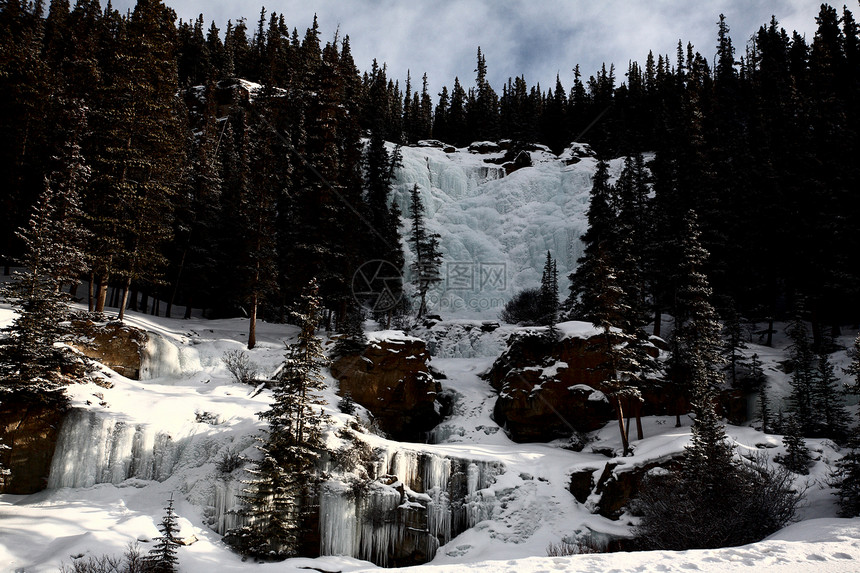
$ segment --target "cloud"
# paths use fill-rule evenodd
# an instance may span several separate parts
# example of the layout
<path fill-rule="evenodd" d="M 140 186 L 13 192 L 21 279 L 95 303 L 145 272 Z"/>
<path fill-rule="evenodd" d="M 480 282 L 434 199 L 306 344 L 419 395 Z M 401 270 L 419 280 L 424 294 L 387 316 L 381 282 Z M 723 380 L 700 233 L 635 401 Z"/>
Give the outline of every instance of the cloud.
<path fill-rule="evenodd" d="M 265 0 L 266 10 L 284 15 L 288 26 L 298 28 L 301 34 L 318 14 L 323 42 L 332 39 L 336 30 L 350 36 L 353 55 L 360 70 L 368 70 L 373 59 L 387 63 L 389 76 L 404 83 L 407 70 L 411 70 L 414 86 L 420 88 L 422 74 L 427 72 L 432 95 L 438 93 L 443 85 L 451 86 L 456 75 L 466 89 L 474 83 L 477 46 L 481 46 L 487 60 L 489 81 L 499 93 L 508 77 L 524 75 L 529 86 L 540 82 L 542 89 L 554 88 L 557 73 L 568 90 L 573 80 L 572 68 L 579 63 L 585 78 L 595 73 L 603 63 L 616 65 L 616 77 L 622 81 L 630 59 L 644 64 L 648 51 L 669 56 L 674 63 L 677 40 L 694 43 L 695 49 L 711 60 L 715 51 L 718 15 L 725 13 L 738 56 L 742 55 L 747 39 L 774 14 L 789 32 L 796 29 L 812 40 L 820 0 L 706 0 L 694 3 L 681 0 L 632 1 L 628 0 L 380 0 Z M 201 13 L 223 30 L 228 18 L 235 20 L 244 15 L 253 31 L 261 9 L 246 0 L 167 0 L 181 19 L 192 19 Z M 134 0 L 113 0 L 120 11 L 133 6 Z"/>

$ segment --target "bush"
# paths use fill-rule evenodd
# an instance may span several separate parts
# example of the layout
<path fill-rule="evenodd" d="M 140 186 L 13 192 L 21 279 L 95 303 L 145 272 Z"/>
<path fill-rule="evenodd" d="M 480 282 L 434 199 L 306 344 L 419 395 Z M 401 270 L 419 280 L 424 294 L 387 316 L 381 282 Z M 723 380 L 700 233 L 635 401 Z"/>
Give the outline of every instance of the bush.
<path fill-rule="evenodd" d="M 238 350 L 230 350 L 223 354 L 221 359 L 227 369 L 230 373 L 234 381 L 245 384 L 256 385 L 259 369 L 258 365 L 252 361 L 244 351 Z"/>
<path fill-rule="evenodd" d="M 558 543 L 550 543 L 547 547 L 546 551 L 548 557 L 560 557 L 583 554 L 593 554 L 606 552 L 606 548 L 605 544 L 598 542 L 592 535 L 590 535 L 570 541 L 564 540 Z"/>
<path fill-rule="evenodd" d="M 541 294 L 539 288 L 528 288 L 516 294 L 511 300 L 506 303 L 504 308 L 500 314 L 500 319 L 505 322 L 511 324 L 528 325 L 537 325 L 541 323 L 542 315 L 540 302 Z"/>
<path fill-rule="evenodd" d="M 217 465 L 217 469 L 224 474 L 229 474 L 244 464 L 244 460 L 240 453 L 233 451 L 228 451 L 223 454 Z"/>
<path fill-rule="evenodd" d="M 71 565 L 61 564 L 59 573 L 150 573 L 154 571 L 152 565 L 141 553 L 138 542 L 129 543 L 122 557 L 108 555 L 84 557 L 80 555 L 73 559 Z"/>
<path fill-rule="evenodd" d="M 758 541 L 780 529 L 793 520 L 804 494 L 793 487 L 793 473 L 781 466 L 772 467 L 762 458 L 755 458 L 749 464 L 736 466 L 736 471 L 721 477 L 723 483 L 716 493 L 697 486 L 681 469 L 671 472 L 652 473 L 643 480 L 639 495 L 633 505 L 633 511 L 643 517 L 636 531 L 638 544 L 642 549 L 681 550 L 736 546 Z"/>

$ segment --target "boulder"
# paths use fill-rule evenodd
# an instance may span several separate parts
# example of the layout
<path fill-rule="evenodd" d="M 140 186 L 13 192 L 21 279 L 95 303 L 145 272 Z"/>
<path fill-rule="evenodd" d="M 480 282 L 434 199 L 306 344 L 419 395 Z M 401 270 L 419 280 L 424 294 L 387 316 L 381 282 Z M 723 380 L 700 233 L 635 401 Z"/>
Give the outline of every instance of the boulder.
<path fill-rule="evenodd" d="M 86 356 L 107 366 L 123 376 L 139 381 L 142 361 L 142 355 L 149 338 L 146 332 L 123 323 L 118 322 L 98 323 L 88 320 L 75 320 L 72 324 L 75 335 L 73 340 L 68 343 Z"/>
<path fill-rule="evenodd" d="M 430 356 L 423 341 L 413 337 L 396 335 L 372 340 L 361 353 L 343 356 L 334 362 L 331 368 L 332 375 L 339 381 L 341 395 L 349 394 L 355 402 L 368 409 L 381 429 L 394 439 L 401 441 L 420 441 L 422 433 L 430 430 L 441 421 L 440 406 L 436 399 L 441 391 L 441 385 L 432 375 L 427 363 Z"/>
<path fill-rule="evenodd" d="M 559 341 L 548 341 L 541 330 L 526 330 L 510 337 L 507 350 L 496 361 L 487 375 L 489 382 L 499 393 L 494 409 L 494 419 L 516 442 L 545 441 L 572 435 L 574 431 L 585 432 L 596 430 L 613 418 L 614 410 L 601 388 L 606 377 L 604 367 L 607 360 L 602 349 L 604 342 L 600 338 L 566 337 Z"/>
<path fill-rule="evenodd" d="M 591 494 L 598 498 L 594 512 L 607 518 L 617 520 L 631 501 L 637 496 L 643 480 L 652 470 L 673 471 L 678 469 L 682 455 L 678 457 L 655 461 L 639 466 L 633 466 L 621 465 L 617 462 L 608 462 L 592 490 Z M 575 472 L 571 481 L 571 491 L 578 499 L 582 494 L 581 483 L 574 481 Z M 595 470 L 586 470 L 592 472 Z"/>

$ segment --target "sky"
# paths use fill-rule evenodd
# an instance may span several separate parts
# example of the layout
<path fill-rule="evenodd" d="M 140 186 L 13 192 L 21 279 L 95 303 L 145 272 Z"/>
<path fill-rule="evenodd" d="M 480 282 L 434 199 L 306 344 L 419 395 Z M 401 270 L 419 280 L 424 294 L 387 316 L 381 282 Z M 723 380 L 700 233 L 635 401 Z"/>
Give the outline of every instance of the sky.
<path fill-rule="evenodd" d="M 452 86 L 455 75 L 466 88 L 474 85 L 477 46 L 481 47 L 487 61 L 489 81 L 498 93 L 509 77 L 524 75 L 528 86 L 539 82 L 544 90 L 554 87 L 557 73 L 567 91 L 573 83 L 573 67 L 578 63 L 585 78 L 597 72 L 603 62 L 616 64 L 616 77 L 621 81 L 631 59 L 643 64 L 649 50 L 674 57 L 678 40 L 689 43 L 710 60 L 714 59 L 718 17 L 725 13 L 739 57 L 750 36 L 774 15 L 789 32 L 796 30 L 812 41 L 820 0 L 583 0 L 257 0 L 166 0 L 181 19 L 190 20 L 203 13 L 208 25 L 213 19 L 222 32 L 228 19 L 246 18 L 252 34 L 262 7 L 284 15 L 287 25 L 303 34 L 317 13 L 324 42 L 332 39 L 339 27 L 341 35 L 349 35 L 353 55 L 360 71 L 369 70 L 374 58 L 387 64 L 389 78 L 404 80 L 410 69 L 414 85 L 420 89 L 422 74 L 427 73 L 431 94 L 437 93 L 443 85 Z M 120 11 L 133 7 L 135 0 L 112 0 Z M 860 17 L 860 7 L 848 0 L 849 8 Z M 842 1 L 833 4 L 841 11 Z"/>

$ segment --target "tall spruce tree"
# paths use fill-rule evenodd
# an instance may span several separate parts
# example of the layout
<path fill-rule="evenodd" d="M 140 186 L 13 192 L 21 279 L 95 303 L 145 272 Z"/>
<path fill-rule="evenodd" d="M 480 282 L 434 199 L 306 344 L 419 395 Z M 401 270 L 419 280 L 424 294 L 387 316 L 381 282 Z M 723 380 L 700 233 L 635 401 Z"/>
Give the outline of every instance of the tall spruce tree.
<path fill-rule="evenodd" d="M 410 209 L 411 229 L 410 244 L 413 250 L 414 259 L 411 267 L 412 275 L 412 282 L 416 290 L 415 296 L 419 298 L 419 305 L 417 313 L 418 318 L 423 317 L 427 310 L 427 295 L 431 287 L 442 281 L 441 272 L 442 256 L 439 246 L 439 235 L 428 232 L 424 217 L 424 207 L 419 192 L 419 188 L 416 183 L 411 192 L 411 202 Z"/>
<path fill-rule="evenodd" d="M 590 310 L 593 324 L 602 330 L 603 348 L 607 361 L 600 366 L 607 372 L 608 376 L 603 382 L 606 392 L 611 398 L 619 426 L 624 457 L 630 453 L 628 430 L 625 424 L 625 409 L 641 402 L 641 394 L 637 386 L 643 377 L 642 366 L 638 360 L 635 343 L 635 337 L 619 328 L 618 324 L 623 321 L 628 309 L 625 303 L 625 293 L 618 283 L 615 271 L 611 266 L 608 255 L 601 248 L 596 251 L 593 261 L 594 270 L 590 287 L 595 292 L 594 305 Z M 637 428 L 639 439 L 643 437 L 640 423 Z"/>
<path fill-rule="evenodd" d="M 815 435 L 817 428 L 813 398 L 813 390 L 815 383 L 815 370 L 814 355 L 807 325 L 798 309 L 786 331 L 792 343 L 789 349 L 791 372 L 791 392 L 789 398 L 789 411 L 796 416 L 796 420 L 800 427 L 800 435 Z"/>
<path fill-rule="evenodd" d="M 704 268 L 709 254 L 701 245 L 696 213 L 691 211 L 686 214 L 680 239 L 681 260 L 677 273 L 677 285 L 675 295 L 675 326 L 671 340 L 670 376 L 678 398 L 692 397 L 695 411 L 702 410 L 707 417 L 713 415 L 704 403 L 713 399 L 713 392 L 719 388 L 723 379 L 721 371 L 723 360 L 720 354 L 721 341 L 720 334 L 721 327 L 715 310 L 710 301 L 712 293 Z M 680 426 L 680 409 L 676 413 L 676 425 Z"/>
<path fill-rule="evenodd" d="M 327 418 L 322 408 L 325 402 L 318 393 L 326 387 L 322 370 L 328 363 L 320 340 L 315 333 L 322 311 L 322 303 L 316 281 L 312 280 L 303 291 L 300 308 L 292 317 L 301 328 L 297 341 L 287 346 L 284 361 L 277 376 L 270 408 L 258 416 L 269 424 L 267 436 L 258 446 L 262 456 L 250 470 L 251 477 L 245 490 L 243 515 L 246 521 L 245 525 L 229 532 L 224 540 L 240 553 L 266 560 L 278 560 L 298 555 L 302 548 L 302 537 L 309 527 L 309 518 L 313 515 L 318 497 L 318 460 L 325 447 L 322 431 Z"/>
<path fill-rule="evenodd" d="M 158 526 L 161 535 L 155 538 L 156 543 L 150 551 L 146 561 L 148 569 L 156 573 L 173 573 L 178 570 L 178 562 L 177 549 L 179 545 L 177 517 L 174 508 L 173 493 L 170 497 L 164 510 L 165 512 Z"/>
<path fill-rule="evenodd" d="M 587 216 L 588 225 L 587 230 L 581 238 L 583 245 L 583 255 L 578 259 L 576 270 L 569 275 L 570 283 L 570 293 L 564 305 L 569 317 L 581 320 L 591 320 L 591 310 L 594 306 L 594 299 L 601 296 L 594 278 L 599 252 L 611 249 L 611 240 L 615 218 L 611 205 L 611 192 L 609 180 L 609 164 L 602 160 L 598 162 L 590 193 L 590 200 Z M 609 256 L 603 253 L 599 256 Z"/>
<path fill-rule="evenodd" d="M 543 271 L 540 286 L 540 308 L 541 324 L 548 327 L 548 335 L 554 339 L 556 334 L 555 324 L 558 322 L 558 275 L 556 262 L 548 250 Z"/>
<path fill-rule="evenodd" d="M 84 110 L 76 106 L 70 117 L 69 137 L 62 156 L 55 158 L 56 170 L 45 183 L 46 187 L 34 208 L 29 223 L 18 235 L 26 249 L 20 262 L 23 267 L 3 289 L 2 294 L 20 313 L 6 330 L 7 336 L 0 344 L 0 389 L 6 397 L 12 396 L 25 401 L 45 402 L 59 406 L 64 405 L 63 382 L 75 359 L 64 349 L 57 345 L 69 332 L 68 322 L 70 295 L 62 290 L 64 286 L 77 283 L 85 268 L 83 246 L 87 236 L 80 226 L 82 217 L 79 201 L 79 190 L 87 181 L 89 170 L 80 154 L 79 142 L 85 125 Z"/>

